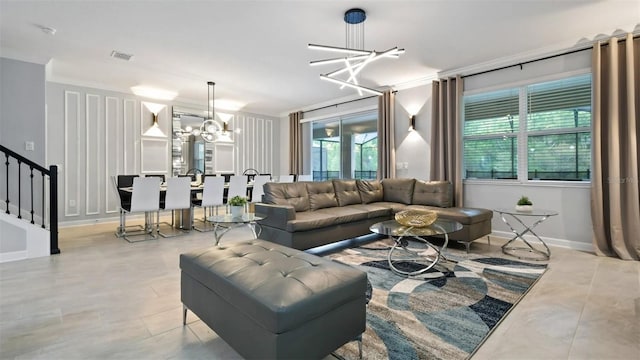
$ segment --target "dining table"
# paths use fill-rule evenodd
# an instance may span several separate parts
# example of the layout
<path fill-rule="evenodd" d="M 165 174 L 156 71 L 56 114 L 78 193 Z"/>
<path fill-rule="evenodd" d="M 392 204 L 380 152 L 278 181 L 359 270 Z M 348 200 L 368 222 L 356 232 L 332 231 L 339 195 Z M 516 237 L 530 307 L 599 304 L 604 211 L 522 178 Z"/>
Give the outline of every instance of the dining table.
<path fill-rule="evenodd" d="M 185 230 L 190 230 L 192 226 L 191 221 L 191 212 L 193 211 L 192 207 L 180 210 L 175 211 L 182 211 L 181 216 L 176 217 L 178 221 L 174 221 L 174 227 Z M 191 182 L 191 194 L 192 198 L 196 197 L 203 192 L 204 188 L 204 182 Z M 253 181 L 249 181 L 247 184 L 247 196 L 250 200 L 252 194 L 253 186 Z M 161 197 L 164 192 L 166 192 L 167 188 L 166 182 L 162 182 L 160 185 L 160 191 Z M 123 187 L 118 189 L 128 192 L 132 192 L 134 187 Z M 226 191 L 229 187 L 229 183 L 225 182 L 224 186 Z M 188 218 L 188 221 L 183 220 Z"/>

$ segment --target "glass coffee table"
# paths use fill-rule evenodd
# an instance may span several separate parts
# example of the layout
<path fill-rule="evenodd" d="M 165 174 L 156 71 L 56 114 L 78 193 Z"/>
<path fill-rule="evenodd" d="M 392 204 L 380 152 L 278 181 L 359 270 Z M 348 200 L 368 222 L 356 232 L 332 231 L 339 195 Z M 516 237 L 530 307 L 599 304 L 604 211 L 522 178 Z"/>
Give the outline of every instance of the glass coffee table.
<path fill-rule="evenodd" d="M 403 226 L 395 220 L 390 220 L 373 224 L 369 229 L 374 233 L 391 237 L 395 241 L 390 249 L 387 257 L 390 268 L 395 272 L 402 275 L 413 276 L 421 274 L 427 271 L 437 264 L 441 258 L 446 260 L 444 253 L 448 243 L 448 234 L 462 229 L 464 227 L 459 222 L 447 219 L 437 219 L 434 223 L 426 227 L 411 227 Z M 428 241 L 425 237 L 437 235 L 444 235 L 444 244 L 439 248 Z M 408 262 L 413 263 L 412 268 L 418 267 L 417 269 L 408 271 L 398 268 L 399 264 Z M 412 246 L 408 238 L 416 239 L 422 246 Z"/>
<path fill-rule="evenodd" d="M 215 237 L 215 245 L 218 245 L 222 236 L 232 229 L 238 227 L 245 226 L 249 227 L 253 235 L 256 240 L 262 229 L 257 221 L 265 219 L 267 217 L 253 213 L 244 213 L 240 216 L 234 216 L 231 214 L 218 215 L 209 217 L 208 220 L 214 224 L 213 232 Z"/>

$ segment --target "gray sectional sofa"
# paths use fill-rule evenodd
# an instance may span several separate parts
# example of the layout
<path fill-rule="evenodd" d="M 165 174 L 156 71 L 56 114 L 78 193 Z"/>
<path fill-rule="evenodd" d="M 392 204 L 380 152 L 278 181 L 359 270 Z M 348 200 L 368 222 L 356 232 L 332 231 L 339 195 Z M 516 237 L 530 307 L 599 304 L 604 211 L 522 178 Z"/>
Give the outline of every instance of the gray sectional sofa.
<path fill-rule="evenodd" d="M 374 223 L 395 218 L 394 214 L 403 210 L 416 208 L 434 210 L 440 218 L 456 220 L 463 225 L 462 230 L 449 234 L 449 239 L 463 242 L 469 251 L 470 242 L 491 233 L 492 210 L 473 208 L 451 207 L 452 201 L 451 183 L 444 181 L 434 181 L 430 182 L 413 179 L 385 179 L 381 181 L 351 180 L 339 180 L 316 182 L 278 183 L 268 183 L 264 185 L 263 202 L 255 205 L 255 212 L 266 216 L 265 220 L 258 221 L 262 228 L 259 238 L 297 249 L 303 250 L 347 239 L 369 234 L 369 227 Z"/>

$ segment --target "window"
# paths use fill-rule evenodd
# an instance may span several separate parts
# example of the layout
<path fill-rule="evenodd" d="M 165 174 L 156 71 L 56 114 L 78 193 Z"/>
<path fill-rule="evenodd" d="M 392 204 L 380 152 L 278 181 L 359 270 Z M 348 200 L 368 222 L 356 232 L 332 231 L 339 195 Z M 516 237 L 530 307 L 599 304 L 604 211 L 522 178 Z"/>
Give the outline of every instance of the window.
<path fill-rule="evenodd" d="M 583 75 L 575 77 L 525 86 L 518 88 L 464 96 L 464 116 L 463 146 L 465 179 L 512 179 L 578 181 L 590 179 L 591 151 L 591 75 Z"/>
<path fill-rule="evenodd" d="M 344 178 L 367 179 L 375 179 L 377 175 L 377 111 L 373 111 L 351 116 L 314 121 L 312 125 L 312 172 L 314 181 Z"/>

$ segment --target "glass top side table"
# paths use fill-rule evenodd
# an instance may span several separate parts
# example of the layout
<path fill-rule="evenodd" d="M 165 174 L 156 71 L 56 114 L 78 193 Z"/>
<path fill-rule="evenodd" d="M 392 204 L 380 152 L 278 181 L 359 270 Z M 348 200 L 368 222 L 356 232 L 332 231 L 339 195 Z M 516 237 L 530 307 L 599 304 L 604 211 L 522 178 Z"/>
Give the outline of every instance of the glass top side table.
<path fill-rule="evenodd" d="M 426 227 L 409 227 L 401 225 L 395 220 L 390 220 L 373 224 L 370 228 L 371 232 L 391 237 L 394 241 L 394 245 L 390 248 L 387 258 L 389 266 L 396 273 L 409 276 L 413 276 L 421 274 L 427 271 L 437 264 L 441 257 L 444 258 L 443 254 L 448 243 L 448 233 L 454 232 L 462 229 L 464 227 L 458 222 L 447 219 L 437 219 L 434 223 Z M 403 237 L 409 237 L 414 238 L 425 244 L 427 248 L 432 249 L 435 254 L 431 254 L 425 249 L 419 249 L 411 248 L 409 242 Z M 401 269 L 396 266 L 399 262 L 407 262 L 409 261 L 419 263 L 422 267 L 413 271 L 406 271 Z M 437 235 L 444 235 L 444 244 L 439 248 L 429 242 L 424 236 L 434 236 Z M 403 250 L 401 257 L 396 250 Z"/>
<path fill-rule="evenodd" d="M 267 217 L 253 213 L 245 213 L 240 216 L 234 216 L 231 214 L 218 215 L 209 217 L 208 220 L 214 224 L 215 245 L 218 245 L 223 235 L 233 228 L 244 226 L 249 227 L 255 239 L 258 237 L 262 229 L 257 221 L 265 219 Z"/>
<path fill-rule="evenodd" d="M 538 225 L 550 217 L 558 215 L 558 212 L 553 210 L 539 209 L 534 208 L 530 211 L 518 211 L 514 209 L 504 208 L 493 209 L 495 212 L 499 213 L 502 220 L 510 229 L 516 235 L 502 246 L 502 252 L 522 259 L 531 260 L 549 260 L 551 253 L 547 244 L 532 230 Z M 530 232 L 544 248 L 541 249 L 534 246 L 522 236 Z M 507 217 L 518 222 L 522 226 L 522 230 L 517 231 Z M 539 218 L 529 225 L 523 220 L 525 218 Z M 515 246 L 511 244 L 520 239 L 526 246 Z M 523 250 L 533 254 L 533 256 L 528 256 L 517 253 Z"/>

